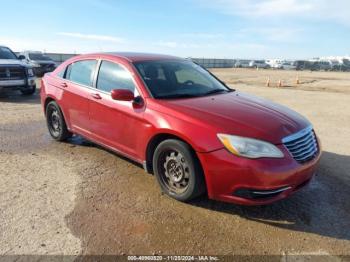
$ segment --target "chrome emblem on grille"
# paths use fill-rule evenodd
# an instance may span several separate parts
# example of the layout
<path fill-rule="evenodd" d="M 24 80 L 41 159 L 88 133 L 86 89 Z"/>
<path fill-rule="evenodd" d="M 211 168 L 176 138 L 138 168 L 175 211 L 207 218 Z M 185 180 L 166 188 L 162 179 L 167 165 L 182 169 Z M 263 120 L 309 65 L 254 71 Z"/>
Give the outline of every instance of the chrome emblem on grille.
<path fill-rule="evenodd" d="M 10 78 L 11 77 L 11 73 L 9 69 L 6 69 L 5 73 L 7 78 Z"/>

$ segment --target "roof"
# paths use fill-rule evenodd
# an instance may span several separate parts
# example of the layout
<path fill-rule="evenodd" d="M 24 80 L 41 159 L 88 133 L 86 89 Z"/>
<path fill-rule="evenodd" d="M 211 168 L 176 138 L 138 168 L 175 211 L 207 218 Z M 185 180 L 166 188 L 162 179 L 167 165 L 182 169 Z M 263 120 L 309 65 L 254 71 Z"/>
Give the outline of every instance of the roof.
<path fill-rule="evenodd" d="M 103 53 L 101 54 L 113 56 L 126 59 L 130 61 L 131 62 L 136 62 L 153 60 L 176 59 L 183 59 L 175 56 L 174 56 L 158 54 L 143 53 L 125 52 L 111 52 L 107 53 Z"/>

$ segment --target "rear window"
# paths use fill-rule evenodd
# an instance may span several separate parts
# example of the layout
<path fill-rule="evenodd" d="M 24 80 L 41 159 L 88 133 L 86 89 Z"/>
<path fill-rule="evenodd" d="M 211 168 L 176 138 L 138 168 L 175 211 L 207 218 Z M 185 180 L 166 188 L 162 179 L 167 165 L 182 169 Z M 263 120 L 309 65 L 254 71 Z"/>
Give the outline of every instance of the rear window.
<path fill-rule="evenodd" d="M 72 64 L 68 66 L 66 74 L 66 79 L 76 83 L 88 86 L 93 86 L 93 74 L 95 71 L 96 66 L 97 62 L 96 60 L 86 60 L 82 61 L 79 61 Z"/>

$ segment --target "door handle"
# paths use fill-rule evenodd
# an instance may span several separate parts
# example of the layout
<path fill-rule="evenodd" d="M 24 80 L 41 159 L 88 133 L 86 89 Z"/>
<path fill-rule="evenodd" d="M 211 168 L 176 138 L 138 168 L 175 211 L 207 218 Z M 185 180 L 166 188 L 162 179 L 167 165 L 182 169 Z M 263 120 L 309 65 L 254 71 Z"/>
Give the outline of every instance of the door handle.
<path fill-rule="evenodd" d="M 102 97 L 97 93 L 91 93 L 91 96 L 95 99 L 102 99 Z"/>
<path fill-rule="evenodd" d="M 61 83 L 61 87 L 65 87 L 64 88 L 68 87 L 67 83 Z"/>

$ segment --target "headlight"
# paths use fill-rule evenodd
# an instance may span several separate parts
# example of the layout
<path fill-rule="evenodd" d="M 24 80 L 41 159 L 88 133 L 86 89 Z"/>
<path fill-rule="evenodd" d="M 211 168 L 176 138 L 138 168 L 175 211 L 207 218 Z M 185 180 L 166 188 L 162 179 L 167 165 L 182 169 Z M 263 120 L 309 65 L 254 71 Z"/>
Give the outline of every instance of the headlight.
<path fill-rule="evenodd" d="M 28 68 L 27 71 L 27 73 L 29 77 L 33 77 L 34 75 L 33 69 L 32 68 Z"/>
<path fill-rule="evenodd" d="M 235 155 L 244 157 L 249 158 L 260 158 L 264 157 L 273 158 L 283 158 L 284 156 L 282 152 L 274 145 L 270 143 L 263 141 L 250 138 L 241 137 L 237 136 L 222 134 L 218 134 L 218 137 L 225 147 L 228 150 Z"/>

